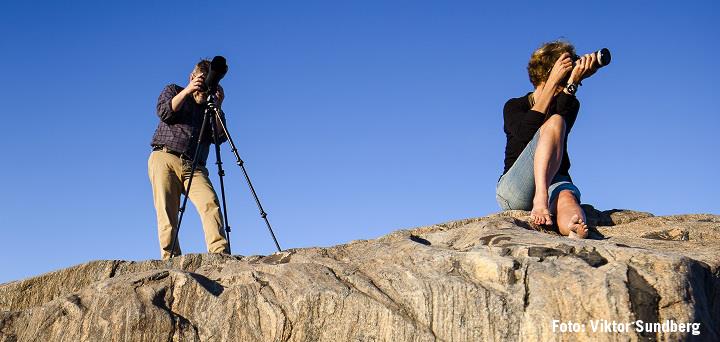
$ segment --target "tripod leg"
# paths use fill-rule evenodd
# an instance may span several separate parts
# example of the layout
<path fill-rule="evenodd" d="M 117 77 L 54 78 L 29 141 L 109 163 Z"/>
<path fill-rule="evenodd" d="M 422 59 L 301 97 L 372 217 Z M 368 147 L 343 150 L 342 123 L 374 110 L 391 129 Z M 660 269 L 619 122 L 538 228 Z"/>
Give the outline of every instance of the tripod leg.
<path fill-rule="evenodd" d="M 240 167 L 243 172 L 244 176 L 253 196 L 257 206 L 260 212 L 260 215 L 264 220 L 273 240 L 278 251 L 282 251 L 280 246 L 269 222 L 267 218 L 267 214 L 264 210 L 257 195 L 247 172 L 244 166 L 244 163 L 240 156 L 236 147 L 229 133 L 225 124 L 220 116 L 220 110 L 216 109 L 215 112 L 215 119 L 220 127 L 227 138 L 230 145 L 232 151 L 236 158 L 237 165 Z"/>
<path fill-rule="evenodd" d="M 216 164 L 218 169 L 218 173 L 220 185 L 222 204 L 222 208 L 224 227 L 226 237 L 228 246 L 227 245 L 227 250 L 228 254 L 231 254 L 230 233 L 231 229 L 228 220 L 225 191 L 224 186 L 224 178 L 225 174 L 222 166 L 222 162 L 220 150 L 220 141 L 218 135 L 216 122 L 217 118 L 211 114 L 210 119 L 210 123 L 211 129 L 213 136 L 213 141 L 215 146 L 216 160 Z"/>

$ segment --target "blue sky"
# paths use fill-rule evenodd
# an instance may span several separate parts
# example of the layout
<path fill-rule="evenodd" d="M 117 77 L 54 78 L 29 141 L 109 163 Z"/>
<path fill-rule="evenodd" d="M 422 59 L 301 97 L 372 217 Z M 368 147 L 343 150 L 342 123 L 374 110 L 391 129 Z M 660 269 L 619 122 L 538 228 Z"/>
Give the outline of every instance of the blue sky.
<path fill-rule="evenodd" d="M 155 217 L 147 171 L 150 140 L 158 121 L 154 111 L 157 96 L 167 83 L 185 85 L 193 64 L 201 57 L 226 56 L 230 69 L 223 82 L 228 126 L 283 248 L 323 246 L 377 237 L 397 229 L 486 215 L 499 210 L 494 197 L 494 185 L 502 170 L 504 142 L 501 110 L 505 101 L 531 90 L 525 67 L 531 52 L 543 42 L 565 37 L 582 53 L 608 46 L 613 54 L 613 63 L 585 82 L 579 91 L 581 111 L 570 138 L 571 174 L 583 193 L 583 201 L 599 209 L 628 208 L 663 215 L 689 213 L 720 213 L 718 163 L 720 112 L 717 105 L 720 7 L 716 1 L 667 2 L 505 2 L 451 1 L 73 2 L 13 2 L 0 4 L 3 121 L 0 145 L 6 165 L 0 207 L 0 283 L 98 259 L 142 260 L 159 257 Z M 233 254 L 271 254 L 275 248 L 228 146 L 223 146 Z M 205 252 L 200 221 L 192 207 L 184 221 L 181 236 L 184 252 Z"/>

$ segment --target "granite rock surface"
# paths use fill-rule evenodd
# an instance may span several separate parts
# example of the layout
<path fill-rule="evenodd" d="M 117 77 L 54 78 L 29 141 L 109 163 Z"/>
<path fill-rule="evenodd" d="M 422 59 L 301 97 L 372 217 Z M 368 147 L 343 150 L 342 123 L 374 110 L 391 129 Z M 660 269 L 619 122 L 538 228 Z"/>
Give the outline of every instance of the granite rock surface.
<path fill-rule="evenodd" d="M 586 205 L 592 240 L 565 239 L 552 231 L 540 231 L 528 223 L 528 212 L 510 211 L 487 216 L 398 231 L 374 240 L 362 240 L 327 248 L 292 249 L 267 256 L 231 256 L 199 254 L 181 256 L 170 261 L 96 261 L 26 279 L 0 285 L 0 341 L 577 341 L 635 341 L 720 340 L 720 216 L 703 214 L 656 217 L 649 213 L 621 210 L 599 211 Z M 651 322 L 699 323 L 699 332 L 638 332 L 633 324 L 627 332 L 593 331 L 592 322 Z M 586 325 L 583 331 L 561 333 L 559 325 L 570 321 Z"/>

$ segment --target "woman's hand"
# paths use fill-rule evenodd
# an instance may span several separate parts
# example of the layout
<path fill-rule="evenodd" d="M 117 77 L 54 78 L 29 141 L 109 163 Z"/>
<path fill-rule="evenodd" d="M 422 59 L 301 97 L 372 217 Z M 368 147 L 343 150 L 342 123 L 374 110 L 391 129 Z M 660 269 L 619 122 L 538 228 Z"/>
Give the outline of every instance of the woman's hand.
<path fill-rule="evenodd" d="M 546 84 L 550 89 L 554 89 L 563 79 L 572 68 L 572 59 L 570 58 L 570 54 L 566 52 L 561 55 L 555 63 L 549 74 Z"/>
<path fill-rule="evenodd" d="M 597 59 L 595 53 L 587 54 L 581 57 L 576 61 L 575 66 L 572 71 L 568 83 L 571 84 L 579 84 L 582 80 L 591 76 L 597 71 L 598 67 Z"/>
<path fill-rule="evenodd" d="M 561 90 L 560 83 L 564 80 L 568 73 L 572 68 L 572 61 L 569 53 L 563 53 L 557 60 L 550 72 L 546 81 L 537 86 L 533 96 L 535 103 L 531 109 L 540 113 L 548 114 L 547 113 L 550 103 L 555 95 Z"/>

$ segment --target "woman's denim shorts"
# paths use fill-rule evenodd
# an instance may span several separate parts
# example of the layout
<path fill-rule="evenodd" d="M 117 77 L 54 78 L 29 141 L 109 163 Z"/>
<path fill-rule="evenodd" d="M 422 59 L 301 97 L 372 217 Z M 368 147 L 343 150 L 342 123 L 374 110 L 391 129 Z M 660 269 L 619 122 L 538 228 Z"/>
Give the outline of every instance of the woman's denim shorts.
<path fill-rule="evenodd" d="M 534 170 L 534 159 L 535 151 L 539 137 L 539 129 L 538 131 L 522 152 L 509 170 L 499 179 L 496 189 L 496 198 L 499 205 L 503 210 L 531 210 L 533 206 L 533 200 L 535 191 Z M 548 190 L 549 197 L 548 207 L 552 204 L 562 190 L 570 190 L 580 204 L 581 191 L 572 183 L 571 178 L 566 175 L 557 175 L 551 180 Z"/>

